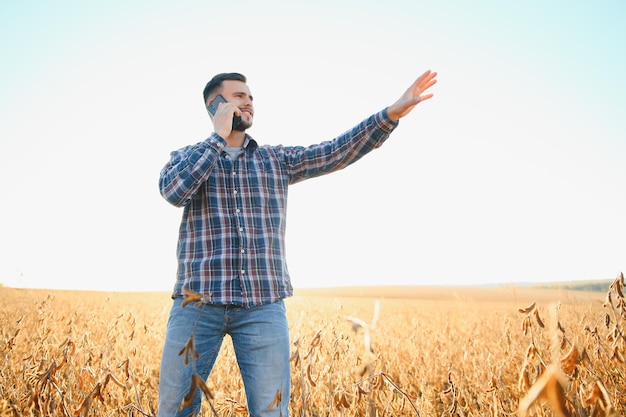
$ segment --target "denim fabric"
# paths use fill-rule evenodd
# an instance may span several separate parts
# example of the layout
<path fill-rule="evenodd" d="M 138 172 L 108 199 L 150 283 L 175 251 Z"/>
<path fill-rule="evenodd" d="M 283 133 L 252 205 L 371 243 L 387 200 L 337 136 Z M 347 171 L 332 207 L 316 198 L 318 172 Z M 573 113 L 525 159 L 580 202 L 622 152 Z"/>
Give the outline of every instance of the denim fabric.
<path fill-rule="evenodd" d="M 203 380 L 207 380 L 215 362 L 225 335 L 230 335 L 245 388 L 250 415 L 254 417 L 267 416 L 280 416 L 287 417 L 290 392 L 289 333 L 284 304 L 282 300 L 275 303 L 248 308 L 232 306 L 201 304 L 197 306 L 192 304 L 182 307 L 183 298 L 175 298 L 168 321 L 161 363 L 159 390 L 159 417 L 186 416 L 195 416 L 199 411 L 203 393 L 198 389 L 191 405 L 178 412 L 182 400 L 189 390 L 192 374 L 197 373 Z M 200 357 L 189 356 L 188 365 L 184 364 L 185 355 L 179 355 L 193 333 L 194 348 Z M 278 391 L 282 391 L 282 402 L 279 407 L 275 406 L 269 409 Z"/>

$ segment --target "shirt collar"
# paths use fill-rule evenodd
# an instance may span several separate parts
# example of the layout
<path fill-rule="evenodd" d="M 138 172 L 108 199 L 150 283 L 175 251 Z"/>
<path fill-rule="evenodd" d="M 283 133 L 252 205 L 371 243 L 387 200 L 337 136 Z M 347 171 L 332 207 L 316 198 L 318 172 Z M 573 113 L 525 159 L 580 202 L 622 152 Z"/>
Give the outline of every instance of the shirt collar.
<path fill-rule="evenodd" d="M 258 144 L 257 143 L 253 138 L 246 134 L 246 136 L 243 145 L 243 149 L 253 151 L 257 148 L 258 148 Z"/>

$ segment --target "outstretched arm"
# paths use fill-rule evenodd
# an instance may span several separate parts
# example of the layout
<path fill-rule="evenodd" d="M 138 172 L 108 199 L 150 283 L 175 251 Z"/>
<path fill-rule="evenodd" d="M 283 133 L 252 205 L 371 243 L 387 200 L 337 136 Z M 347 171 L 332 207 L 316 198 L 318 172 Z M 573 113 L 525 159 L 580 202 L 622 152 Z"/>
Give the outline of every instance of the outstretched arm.
<path fill-rule="evenodd" d="M 424 94 L 426 90 L 433 86 L 437 81 L 436 79 L 437 73 L 428 70 L 419 77 L 405 92 L 396 102 L 387 108 L 387 115 L 391 120 L 396 121 L 410 113 L 415 106 L 421 102 L 431 98 L 434 94 L 430 93 Z"/>

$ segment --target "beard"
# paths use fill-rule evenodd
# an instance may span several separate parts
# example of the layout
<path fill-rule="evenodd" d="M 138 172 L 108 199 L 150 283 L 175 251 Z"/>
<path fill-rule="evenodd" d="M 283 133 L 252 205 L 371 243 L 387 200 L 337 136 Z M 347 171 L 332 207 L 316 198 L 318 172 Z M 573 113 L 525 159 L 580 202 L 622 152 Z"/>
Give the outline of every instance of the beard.
<path fill-rule="evenodd" d="M 241 119 L 237 120 L 238 119 L 234 119 L 233 122 L 232 130 L 244 132 L 244 131 L 252 126 L 252 122 Z"/>
<path fill-rule="evenodd" d="M 253 117 L 249 116 L 249 120 L 245 119 L 241 116 L 234 116 L 233 121 L 232 130 L 239 131 L 243 132 L 244 131 L 252 126 L 252 118 Z"/>

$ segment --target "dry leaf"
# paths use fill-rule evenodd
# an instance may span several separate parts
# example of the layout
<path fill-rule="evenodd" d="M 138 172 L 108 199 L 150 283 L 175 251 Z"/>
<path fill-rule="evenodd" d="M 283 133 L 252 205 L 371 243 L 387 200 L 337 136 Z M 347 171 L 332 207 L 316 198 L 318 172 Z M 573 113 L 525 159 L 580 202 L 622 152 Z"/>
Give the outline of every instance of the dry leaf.
<path fill-rule="evenodd" d="M 566 399 L 564 391 L 558 376 L 558 370 L 553 364 L 541 375 L 530 389 L 527 395 L 520 401 L 519 412 L 523 417 L 527 415 L 530 407 L 539 400 L 546 400 L 556 415 L 563 417 L 569 417 L 571 416 L 566 406 Z"/>

